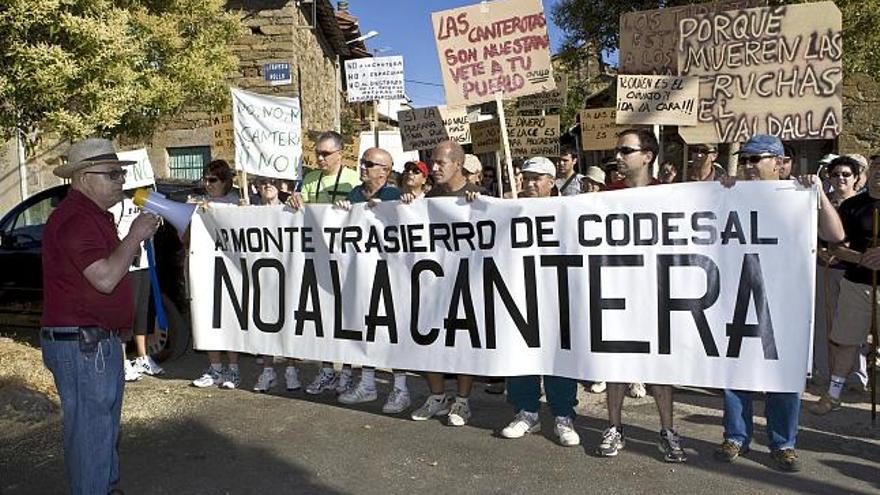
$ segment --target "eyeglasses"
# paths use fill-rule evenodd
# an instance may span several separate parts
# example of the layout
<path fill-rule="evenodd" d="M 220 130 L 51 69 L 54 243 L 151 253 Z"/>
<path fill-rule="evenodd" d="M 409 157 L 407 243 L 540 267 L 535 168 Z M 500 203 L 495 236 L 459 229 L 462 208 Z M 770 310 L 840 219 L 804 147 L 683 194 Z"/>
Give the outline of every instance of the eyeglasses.
<path fill-rule="evenodd" d="M 110 180 L 113 181 L 117 180 L 121 178 L 125 178 L 127 174 L 127 170 L 123 169 L 107 171 L 93 171 L 83 172 L 86 174 L 101 175 L 106 177 Z"/>
<path fill-rule="evenodd" d="M 619 146 L 615 148 L 614 149 L 615 153 L 619 153 L 622 155 L 626 156 L 639 151 L 643 151 L 643 149 L 641 148 L 636 148 L 625 146 Z"/>
<path fill-rule="evenodd" d="M 360 165 L 365 168 L 382 167 L 386 166 L 385 165 L 380 163 L 370 161 L 365 159 L 361 159 L 360 161 Z"/>
<path fill-rule="evenodd" d="M 853 173 L 849 172 L 835 172 L 830 174 L 831 177 L 838 178 L 849 178 L 853 176 Z"/>
<path fill-rule="evenodd" d="M 775 158 L 777 155 L 767 154 L 763 154 L 759 155 L 740 155 L 738 161 L 741 163 L 748 163 L 754 165 L 767 158 Z"/>
<path fill-rule="evenodd" d="M 218 177 L 214 176 L 205 176 L 204 178 L 203 176 L 203 181 L 212 184 L 217 182 L 221 180 Z"/>
<path fill-rule="evenodd" d="M 420 175 L 421 173 L 421 171 L 417 168 L 407 168 L 403 171 L 406 173 L 412 174 L 415 175 Z"/>
<path fill-rule="evenodd" d="M 320 150 L 316 150 L 316 156 L 319 158 L 326 158 L 332 155 L 341 151 L 341 150 L 337 149 L 337 150 L 330 151 Z"/>

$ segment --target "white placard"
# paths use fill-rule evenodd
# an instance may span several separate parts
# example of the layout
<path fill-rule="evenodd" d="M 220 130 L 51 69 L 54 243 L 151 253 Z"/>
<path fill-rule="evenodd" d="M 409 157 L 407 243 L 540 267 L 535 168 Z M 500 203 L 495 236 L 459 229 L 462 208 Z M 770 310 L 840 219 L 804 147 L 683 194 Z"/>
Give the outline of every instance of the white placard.
<path fill-rule="evenodd" d="M 324 205 L 308 205 L 300 213 L 286 207 L 236 207 L 207 209 L 193 217 L 190 273 L 195 348 L 205 350 L 225 350 L 390 368 L 492 376 L 555 375 L 595 381 L 638 382 L 781 392 L 802 391 L 808 366 L 814 301 L 817 193 L 790 182 L 740 182 L 729 190 L 716 183 L 686 183 L 557 198 L 506 200 L 482 197 L 469 204 L 464 198 L 422 199 L 407 205 L 387 201 L 371 207 L 356 204 L 350 212 Z"/>
<path fill-rule="evenodd" d="M 139 149 L 130 151 L 118 152 L 117 156 L 120 160 L 135 161 L 135 164 L 123 167 L 127 172 L 124 185 L 122 190 L 127 190 L 154 185 L 155 183 L 155 178 L 153 169 L 147 153 L 146 149 Z"/>
<path fill-rule="evenodd" d="M 302 155 L 300 102 L 298 98 L 292 98 L 269 96 L 232 89 L 233 117 L 233 124 L 235 136 L 235 168 L 253 174 L 268 177 L 286 179 L 296 179 Z"/>
<path fill-rule="evenodd" d="M 397 100 L 406 99 L 404 88 L 404 69 L 402 56 L 391 56 L 387 57 L 375 57 L 346 60 L 345 62 L 347 89 L 347 102 L 359 102 L 385 100 Z"/>

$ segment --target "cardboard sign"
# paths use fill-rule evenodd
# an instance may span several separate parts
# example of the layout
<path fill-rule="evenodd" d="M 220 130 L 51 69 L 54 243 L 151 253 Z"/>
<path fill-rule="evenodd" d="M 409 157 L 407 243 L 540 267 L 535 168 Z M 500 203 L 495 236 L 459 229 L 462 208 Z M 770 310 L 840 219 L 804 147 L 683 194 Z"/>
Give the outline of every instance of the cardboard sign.
<path fill-rule="evenodd" d="M 782 140 L 833 139 L 842 131 L 842 66 L 843 48 L 840 12 L 833 2 L 812 3 L 721 12 L 682 20 L 679 25 L 678 66 L 681 76 L 700 76 L 700 92 L 697 114 L 700 126 L 679 131 L 687 143 L 741 142 L 756 134 L 773 134 Z"/>
<path fill-rule="evenodd" d="M 282 179 L 297 179 L 302 154 L 300 102 L 298 98 L 289 98 L 269 96 L 232 89 L 233 119 L 235 134 L 235 168 L 251 174 Z"/>
<path fill-rule="evenodd" d="M 616 123 L 627 125 L 635 124 L 646 125 L 674 125 L 685 126 L 697 124 L 696 105 L 699 89 L 699 79 L 694 77 L 661 76 L 643 75 L 619 75 L 617 83 L 617 104 Z"/>
<path fill-rule="evenodd" d="M 393 170 L 397 172 L 403 172 L 406 161 L 414 161 L 419 160 L 419 155 L 417 151 L 404 151 L 400 133 L 396 131 L 379 131 L 379 147 L 391 154 L 393 161 Z M 358 157 L 362 157 L 365 151 L 375 146 L 375 136 L 373 131 L 365 131 L 360 134 Z"/>
<path fill-rule="evenodd" d="M 531 157 L 535 156 L 554 157 L 559 155 L 560 118 L 556 115 L 548 116 L 513 116 L 508 119 L 508 135 L 512 157 Z"/>
<path fill-rule="evenodd" d="M 554 76 L 556 84 L 556 89 L 548 92 L 525 96 L 517 99 L 517 108 L 520 110 L 539 110 L 564 107 L 567 101 L 568 77 L 566 73 L 560 72 L 555 72 Z"/>
<path fill-rule="evenodd" d="M 211 117 L 212 127 L 212 135 L 211 154 L 213 159 L 221 159 L 226 160 L 229 164 L 234 164 L 235 152 L 235 138 L 233 124 L 233 117 L 231 112 L 224 112 L 219 114 L 215 114 Z"/>
<path fill-rule="evenodd" d="M 130 151 L 118 152 L 117 155 L 120 160 L 127 160 L 135 161 L 135 164 L 122 167 L 127 171 L 123 190 L 128 190 L 148 186 L 155 184 L 155 178 L 153 169 L 147 153 L 146 149 L 139 149 Z"/>
<path fill-rule="evenodd" d="M 616 124 L 616 109 L 613 107 L 606 108 L 586 109 L 580 111 L 581 141 L 581 148 L 584 150 L 611 150 L 616 146 L 618 133 L 630 127 Z"/>
<path fill-rule="evenodd" d="M 345 64 L 347 87 L 347 102 L 359 102 L 385 100 L 398 100 L 407 98 L 404 91 L 404 69 L 402 56 L 392 56 L 388 57 L 375 57 L 347 60 Z"/>
<path fill-rule="evenodd" d="M 759 7 L 764 3 L 760 0 L 733 0 L 664 8 L 660 9 L 625 13 L 620 16 L 619 65 L 619 74 L 649 74 L 678 75 L 677 68 L 676 48 L 678 44 L 678 26 L 681 19 L 720 11 Z"/>
<path fill-rule="evenodd" d="M 502 93 L 506 99 L 550 91 L 555 87 L 549 49 L 550 44 L 541 0 L 500 0 L 461 8 L 432 13 L 432 21 L 443 80 L 447 105 L 471 105 L 494 100 L 496 93 Z"/>
<path fill-rule="evenodd" d="M 401 111 L 397 114 L 404 151 L 432 149 L 441 141 L 450 140 L 463 145 L 471 142 L 467 111 L 466 107 L 455 107 L 437 106 Z"/>
<path fill-rule="evenodd" d="M 470 124 L 470 130 L 473 154 L 478 154 L 495 152 L 501 150 L 501 131 L 498 118 L 489 120 L 474 122 Z"/>

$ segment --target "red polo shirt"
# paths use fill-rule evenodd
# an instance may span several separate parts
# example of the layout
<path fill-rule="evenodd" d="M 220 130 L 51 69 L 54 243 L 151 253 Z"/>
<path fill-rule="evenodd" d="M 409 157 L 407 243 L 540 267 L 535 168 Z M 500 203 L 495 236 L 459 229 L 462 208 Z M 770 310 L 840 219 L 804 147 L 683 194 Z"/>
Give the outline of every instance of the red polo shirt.
<path fill-rule="evenodd" d="M 626 184 L 625 179 L 618 181 L 614 182 L 607 186 L 606 190 L 617 190 L 630 188 Z M 661 185 L 662 183 L 657 178 L 652 178 L 650 183 L 646 185 L 652 186 L 655 185 Z"/>
<path fill-rule="evenodd" d="M 96 326 L 112 330 L 127 330 L 131 328 L 133 313 L 133 294 L 129 275 L 125 275 L 110 294 L 102 294 L 90 284 L 83 274 L 84 270 L 94 262 L 109 257 L 120 243 L 112 214 L 103 210 L 90 199 L 75 189 L 70 189 L 66 197 L 50 216 L 43 233 L 42 255 L 44 304 L 41 324 L 45 327 Z"/>

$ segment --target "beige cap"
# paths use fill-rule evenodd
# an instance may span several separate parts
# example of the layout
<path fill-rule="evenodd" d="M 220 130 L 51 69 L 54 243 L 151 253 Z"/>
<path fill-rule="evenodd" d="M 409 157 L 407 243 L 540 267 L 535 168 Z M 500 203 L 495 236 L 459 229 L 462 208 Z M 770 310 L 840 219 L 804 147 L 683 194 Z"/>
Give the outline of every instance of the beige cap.
<path fill-rule="evenodd" d="M 472 154 L 465 154 L 465 160 L 463 166 L 464 170 L 472 174 L 478 173 L 482 170 L 482 166 L 480 161 L 478 157 Z"/>

